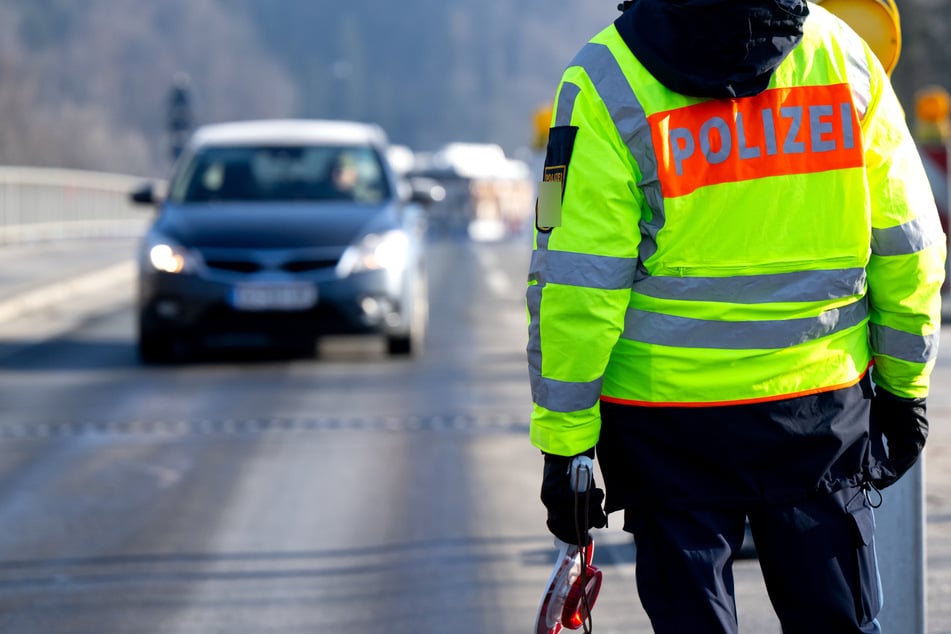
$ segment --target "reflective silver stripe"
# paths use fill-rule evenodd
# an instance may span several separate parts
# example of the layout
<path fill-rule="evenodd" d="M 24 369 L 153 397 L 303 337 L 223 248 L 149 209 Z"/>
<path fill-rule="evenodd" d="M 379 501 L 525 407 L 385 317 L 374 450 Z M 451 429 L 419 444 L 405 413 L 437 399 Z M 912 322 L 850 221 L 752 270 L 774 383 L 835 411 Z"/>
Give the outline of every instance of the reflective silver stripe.
<path fill-rule="evenodd" d="M 786 273 L 728 277 L 723 278 L 707 277 L 683 277 L 651 276 L 636 282 L 632 288 L 635 293 L 655 298 L 666 299 L 751 304 L 781 302 L 802 302 L 819 301 L 848 297 L 865 293 L 866 273 L 864 267 L 834 270 L 802 271 Z"/>
<path fill-rule="evenodd" d="M 861 40 L 853 36 L 849 36 L 843 40 L 843 52 L 846 57 L 846 73 L 854 104 L 860 121 L 865 118 L 871 98 L 871 72 L 865 52 L 865 48 Z M 843 28 L 843 32 L 850 32 Z"/>
<path fill-rule="evenodd" d="M 560 412 L 570 412 L 589 408 L 594 406 L 600 398 L 602 379 L 589 382 L 564 382 L 542 377 L 541 372 L 542 358 L 539 319 L 543 290 L 546 280 L 552 276 L 547 274 L 549 267 L 556 271 L 556 276 L 565 270 L 566 261 L 558 262 L 558 257 L 554 257 L 556 264 L 550 267 L 545 263 L 546 259 L 562 254 L 558 252 L 551 252 L 541 245 L 532 255 L 532 271 L 529 276 L 537 279 L 538 283 L 527 288 L 526 295 L 527 307 L 530 315 L 528 344 L 526 349 L 533 402 L 551 411 Z M 597 256 L 591 256 L 592 261 L 598 260 Z M 603 258 L 608 261 L 615 258 Z M 626 287 L 630 286 L 629 280 Z"/>
<path fill-rule="evenodd" d="M 874 353 L 888 356 L 905 361 L 917 363 L 926 363 L 937 358 L 939 343 L 939 331 L 928 335 L 917 335 L 901 331 L 879 324 L 869 324 L 870 344 Z"/>
<path fill-rule="evenodd" d="M 567 382 L 544 378 L 539 375 L 531 369 L 530 376 L 533 402 L 542 407 L 555 412 L 570 412 L 587 409 L 595 406 L 600 399 L 602 386 L 602 378 L 589 382 Z"/>
<path fill-rule="evenodd" d="M 538 285 L 544 286 L 548 277 L 546 274 L 548 255 L 548 250 L 539 248 L 532 252 L 529 268 L 528 277 L 528 282 L 534 282 Z"/>
<path fill-rule="evenodd" d="M 626 315 L 623 338 L 644 343 L 684 348 L 730 349 L 735 350 L 768 349 L 780 349 L 808 342 L 860 324 L 867 316 L 867 303 L 864 299 L 841 308 L 828 310 L 816 317 L 784 320 L 728 322 L 696 319 L 629 309 Z"/>
<path fill-rule="evenodd" d="M 881 256 L 905 255 L 919 252 L 935 244 L 938 236 L 942 235 L 940 229 L 930 226 L 930 222 L 917 218 L 909 222 L 898 226 L 882 229 L 873 228 L 871 244 L 872 253 Z"/>
<path fill-rule="evenodd" d="M 636 264 L 636 260 L 632 259 L 561 251 L 535 251 L 532 255 L 532 261 L 529 274 L 531 279 L 544 284 L 553 283 L 608 290 L 630 289 L 633 282 Z"/>
<path fill-rule="evenodd" d="M 537 283 L 528 287 L 526 293 L 526 303 L 530 318 L 529 325 L 529 336 L 526 350 L 532 391 L 542 393 L 541 389 L 536 391 L 536 384 L 540 382 L 540 374 L 542 362 L 539 320 L 542 291 L 545 283 L 539 274 L 547 268 L 545 261 L 548 253 L 548 245 L 551 233 L 538 231 L 536 235 L 536 247 L 532 254 L 531 266 L 528 279 Z M 576 85 L 565 82 L 559 91 L 558 108 L 555 118 L 555 125 L 569 125 L 576 97 L 581 91 Z"/>
<path fill-rule="evenodd" d="M 543 232 L 539 231 L 536 236 L 536 250 L 547 250 L 550 238 L 551 232 L 547 231 Z"/>
<path fill-rule="evenodd" d="M 540 335 L 539 316 L 539 312 L 542 294 L 542 286 L 538 285 L 531 285 L 527 287 L 526 296 L 526 302 L 528 311 L 530 315 L 529 328 L 529 335 L 526 350 L 531 379 L 534 384 L 536 376 L 540 376 L 542 360 Z"/>
<path fill-rule="evenodd" d="M 543 232 L 539 231 L 536 235 L 536 247 L 533 251 L 531 257 L 528 275 L 528 281 L 537 283 L 540 287 L 545 285 L 546 277 L 545 273 L 548 267 L 547 261 L 549 256 L 548 245 L 550 238 L 550 231 Z M 537 313 L 531 313 L 533 318 Z"/>
<path fill-rule="evenodd" d="M 640 221 L 641 239 L 639 254 L 641 261 L 645 261 L 656 252 L 656 235 L 665 223 L 664 202 L 659 181 L 657 165 L 650 128 L 644 110 L 610 49 L 603 44 L 587 43 L 577 55 L 570 65 L 582 67 L 594 85 L 619 133 L 620 137 L 631 153 L 641 173 L 641 179 L 638 185 L 653 213 L 650 221 Z"/>
<path fill-rule="evenodd" d="M 580 88 L 576 85 L 568 82 L 564 82 L 559 92 L 557 109 L 554 124 L 556 126 L 568 126 L 570 125 L 576 98 L 580 92 Z"/>

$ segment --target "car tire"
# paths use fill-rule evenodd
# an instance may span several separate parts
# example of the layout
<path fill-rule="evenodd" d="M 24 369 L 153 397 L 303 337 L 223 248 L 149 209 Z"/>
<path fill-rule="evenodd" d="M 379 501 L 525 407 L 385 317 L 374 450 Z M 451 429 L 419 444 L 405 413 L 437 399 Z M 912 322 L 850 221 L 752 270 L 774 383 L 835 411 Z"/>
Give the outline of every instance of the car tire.
<path fill-rule="evenodd" d="M 387 354 L 390 356 L 410 356 L 413 352 L 413 347 L 411 338 L 407 336 L 391 336 L 387 338 Z"/>
<path fill-rule="evenodd" d="M 174 359 L 175 343 L 171 337 L 165 335 L 143 334 L 139 337 L 137 349 L 140 361 L 146 364 L 153 364 L 166 363 Z"/>
<path fill-rule="evenodd" d="M 296 340 L 290 347 L 291 354 L 295 357 L 303 359 L 315 359 L 318 355 L 318 338 L 314 336 L 305 336 Z"/>
<path fill-rule="evenodd" d="M 140 361 L 145 364 L 158 364 L 167 363 L 175 359 L 182 352 L 180 339 L 167 330 L 156 326 L 146 314 L 139 315 L 137 350 Z"/>

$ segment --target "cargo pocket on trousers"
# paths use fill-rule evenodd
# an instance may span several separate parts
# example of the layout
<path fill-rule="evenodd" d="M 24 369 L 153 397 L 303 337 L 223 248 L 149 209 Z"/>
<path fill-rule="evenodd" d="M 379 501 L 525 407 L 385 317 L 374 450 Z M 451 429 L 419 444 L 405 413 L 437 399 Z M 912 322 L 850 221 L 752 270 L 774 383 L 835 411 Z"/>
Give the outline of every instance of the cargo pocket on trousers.
<path fill-rule="evenodd" d="M 869 623 L 877 617 L 882 605 L 881 587 L 874 544 L 875 522 L 873 512 L 863 497 L 863 504 L 857 508 L 845 509 L 854 522 L 856 540 L 855 549 L 857 578 L 854 587 L 858 594 L 855 598 L 857 612 L 863 623 Z"/>

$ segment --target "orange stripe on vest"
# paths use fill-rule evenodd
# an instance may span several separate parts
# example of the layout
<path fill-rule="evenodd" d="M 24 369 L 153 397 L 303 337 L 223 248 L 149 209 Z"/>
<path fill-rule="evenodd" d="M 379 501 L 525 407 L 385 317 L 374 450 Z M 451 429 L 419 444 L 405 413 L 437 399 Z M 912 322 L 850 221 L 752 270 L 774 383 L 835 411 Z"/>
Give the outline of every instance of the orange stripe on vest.
<path fill-rule="evenodd" d="M 749 180 L 761 177 L 811 173 L 862 166 L 863 158 L 858 122 L 848 84 L 772 89 L 753 97 L 729 100 L 715 100 L 648 116 L 657 155 L 659 176 L 664 197 L 685 196 L 703 186 Z"/>

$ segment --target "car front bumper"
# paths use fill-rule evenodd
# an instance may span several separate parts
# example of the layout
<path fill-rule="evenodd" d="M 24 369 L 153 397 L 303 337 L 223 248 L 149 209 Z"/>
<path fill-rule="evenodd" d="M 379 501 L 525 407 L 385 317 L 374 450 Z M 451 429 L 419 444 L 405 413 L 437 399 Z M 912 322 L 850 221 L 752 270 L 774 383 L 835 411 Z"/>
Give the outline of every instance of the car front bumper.
<path fill-rule="evenodd" d="M 139 312 L 142 329 L 173 335 L 206 338 L 234 335 L 263 335 L 275 338 L 348 334 L 387 334 L 405 329 L 403 310 L 405 275 L 395 276 L 385 271 L 365 271 L 340 279 L 247 279 L 228 281 L 204 278 L 198 275 L 151 272 L 139 274 Z M 272 286 L 310 284 L 316 288 L 316 302 L 308 308 L 279 308 L 264 306 L 254 309 L 243 309 L 236 306 L 235 291 L 238 285 L 251 283 L 263 287 Z"/>

